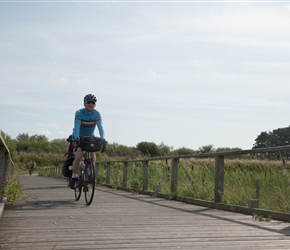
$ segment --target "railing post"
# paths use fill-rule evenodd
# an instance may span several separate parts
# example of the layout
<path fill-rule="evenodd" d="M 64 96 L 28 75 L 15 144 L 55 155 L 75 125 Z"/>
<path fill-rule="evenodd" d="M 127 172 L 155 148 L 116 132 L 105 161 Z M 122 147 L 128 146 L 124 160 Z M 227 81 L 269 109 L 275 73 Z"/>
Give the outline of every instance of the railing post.
<path fill-rule="evenodd" d="M 148 163 L 150 162 L 146 161 L 143 161 L 143 191 L 148 191 Z"/>
<path fill-rule="evenodd" d="M 127 188 L 127 186 L 128 180 L 127 182 L 128 178 L 128 162 L 124 162 L 123 169 L 123 188 Z"/>
<path fill-rule="evenodd" d="M 260 195 L 260 180 L 256 180 L 256 198 L 259 199 Z"/>
<path fill-rule="evenodd" d="M 99 165 L 98 163 L 95 163 L 94 169 L 95 171 L 95 176 L 96 184 L 98 184 L 98 179 Z"/>
<path fill-rule="evenodd" d="M 224 155 L 220 155 L 215 157 L 215 197 L 214 201 L 217 202 L 221 202 L 224 190 Z"/>
<path fill-rule="evenodd" d="M 172 193 L 176 193 L 177 189 L 178 181 L 178 166 L 179 158 L 173 158 L 172 161 L 172 165 L 171 182 L 171 191 Z"/>
<path fill-rule="evenodd" d="M 110 185 L 110 177 L 111 173 L 110 175 L 111 171 L 111 167 L 110 163 L 107 163 L 106 176 L 106 184 L 109 185 Z"/>

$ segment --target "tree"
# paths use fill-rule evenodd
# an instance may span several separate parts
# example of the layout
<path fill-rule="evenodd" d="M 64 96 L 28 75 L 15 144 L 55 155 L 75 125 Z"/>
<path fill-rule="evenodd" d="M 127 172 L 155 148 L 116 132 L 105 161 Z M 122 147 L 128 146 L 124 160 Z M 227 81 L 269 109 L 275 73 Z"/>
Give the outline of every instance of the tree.
<path fill-rule="evenodd" d="M 180 148 L 173 151 L 174 156 L 175 155 L 184 155 L 197 153 L 195 151 L 189 148 L 183 147 Z"/>
<path fill-rule="evenodd" d="M 273 147 L 277 146 L 281 143 L 277 137 L 272 133 L 274 132 L 262 132 L 260 135 L 259 134 L 255 140 L 255 143 L 253 148 L 258 148 Z"/>
<path fill-rule="evenodd" d="M 140 153 L 135 147 L 130 147 L 118 144 L 119 143 L 111 143 L 113 144 L 109 144 L 106 150 L 106 155 L 110 157 L 120 157 L 128 159 L 132 159 L 138 157 Z"/>
<path fill-rule="evenodd" d="M 159 150 L 157 145 L 153 142 L 141 142 L 137 144 L 136 148 L 144 155 L 148 155 L 152 157 L 160 155 L 159 154 Z"/>
<path fill-rule="evenodd" d="M 23 133 L 19 134 L 16 138 L 16 140 L 20 142 L 21 141 L 28 141 L 30 137 L 28 133 Z"/>
<path fill-rule="evenodd" d="M 279 128 L 272 131 L 265 132 L 261 132 L 257 137 L 255 140 L 255 145 L 254 143 L 253 148 L 258 148 L 273 147 L 289 145 L 290 141 L 290 126 L 289 126 L 285 128 Z M 270 157 L 275 156 L 279 158 L 282 155 L 278 152 L 276 153 L 264 153 L 259 155 L 261 155 Z M 288 152 L 285 153 L 287 157 L 290 157 L 290 153 Z"/>
<path fill-rule="evenodd" d="M 55 139 L 49 142 L 49 145 L 51 145 L 50 149 L 51 151 L 49 152 L 59 153 L 60 153 L 60 152 L 64 154 L 66 147 L 67 143 L 68 143 L 65 138 L 61 139 Z"/>
<path fill-rule="evenodd" d="M 172 149 L 172 147 L 170 147 L 164 144 L 164 142 L 161 142 L 159 146 L 158 144 L 158 151 L 160 152 L 158 152 L 160 156 L 164 156 L 169 155 Z"/>
<path fill-rule="evenodd" d="M 44 135 L 40 135 L 34 134 L 36 135 L 32 135 L 29 139 L 29 140 L 41 142 L 42 141 L 48 142 L 50 140 Z"/>
<path fill-rule="evenodd" d="M 207 145 L 199 147 L 198 152 L 199 153 L 211 153 L 215 152 L 214 146 L 210 144 L 208 145 Z"/>
<path fill-rule="evenodd" d="M 30 137 L 28 133 L 22 133 L 18 135 L 16 139 L 17 139 L 17 141 L 44 141 L 48 142 L 50 140 L 44 135 L 40 135 L 36 134 L 31 136 Z"/>

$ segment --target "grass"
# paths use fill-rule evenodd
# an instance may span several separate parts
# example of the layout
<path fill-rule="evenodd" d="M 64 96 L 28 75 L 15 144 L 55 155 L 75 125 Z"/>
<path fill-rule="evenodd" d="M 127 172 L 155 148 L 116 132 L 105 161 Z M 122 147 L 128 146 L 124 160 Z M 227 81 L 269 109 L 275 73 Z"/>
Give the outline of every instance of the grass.
<path fill-rule="evenodd" d="M 250 199 L 259 199 L 259 208 L 269 210 L 286 213 L 290 212 L 290 164 L 285 161 L 262 160 L 252 159 L 225 159 L 224 174 L 224 191 L 222 195 L 222 203 L 243 206 L 247 206 Z M 178 185 L 176 193 L 171 193 L 171 171 L 172 169 L 170 160 L 149 161 L 148 168 L 148 183 L 149 181 L 148 191 L 155 192 L 156 186 L 161 187 L 161 193 L 171 196 L 181 196 L 188 197 L 210 201 L 214 201 L 215 177 L 215 161 L 213 158 L 201 159 L 189 158 L 187 159 L 179 159 L 178 180 Z M 137 191 L 143 189 L 143 166 L 142 162 L 129 162 L 128 166 L 127 187 Z M 123 163 L 113 162 L 110 165 L 110 183 L 113 188 L 123 185 Z M 98 176 L 98 183 L 108 183 L 106 171 L 109 165 L 99 163 Z M 52 172 L 43 172 L 42 175 L 53 176 Z"/>
<path fill-rule="evenodd" d="M 222 202 L 228 204 L 247 206 L 249 199 L 259 199 L 259 207 L 263 209 L 281 212 L 290 212 L 290 164 L 284 161 L 257 160 L 245 159 L 225 159 L 224 184 L 224 192 L 222 196 Z M 210 201 L 214 201 L 215 176 L 215 163 L 214 159 L 189 159 L 179 159 L 178 184 L 176 195 L 195 198 Z M 161 193 L 172 195 L 170 190 L 171 180 L 171 161 L 161 160 L 159 161 L 150 161 L 148 166 L 149 170 L 149 191 L 154 192 L 157 186 L 161 186 Z M 128 165 L 128 187 L 138 190 L 142 190 L 143 184 L 143 166 L 141 162 L 135 162 Z M 111 172 L 110 183 L 114 186 L 122 186 L 123 182 L 123 163 L 111 163 Z M 100 164 L 99 175 L 106 183 L 106 167 Z"/>
<path fill-rule="evenodd" d="M 0 194 L 1 196 L 6 198 L 8 203 L 13 204 L 15 203 L 17 199 L 21 198 L 23 199 L 27 199 L 27 195 L 23 194 L 23 181 L 21 177 L 15 174 L 16 175 L 10 175 L 6 176 L 6 181 L 2 183 L 1 187 L 0 188 Z"/>

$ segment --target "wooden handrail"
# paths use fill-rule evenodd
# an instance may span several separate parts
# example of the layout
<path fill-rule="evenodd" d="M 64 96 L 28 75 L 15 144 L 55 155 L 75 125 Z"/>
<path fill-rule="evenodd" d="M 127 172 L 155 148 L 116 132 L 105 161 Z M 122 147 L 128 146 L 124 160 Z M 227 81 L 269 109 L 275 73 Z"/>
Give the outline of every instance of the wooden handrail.
<path fill-rule="evenodd" d="M 171 191 L 173 194 L 176 193 L 178 185 L 178 177 L 179 159 L 198 158 L 215 158 L 215 178 L 214 201 L 217 202 L 221 202 L 224 190 L 224 161 L 226 156 L 238 155 L 247 154 L 252 154 L 277 152 L 290 151 L 290 146 L 280 146 L 278 147 L 258 148 L 254 149 L 244 150 L 230 151 L 220 152 L 206 153 L 196 154 L 178 155 L 157 157 L 129 160 L 123 160 L 101 161 L 96 162 L 96 179 L 98 179 L 98 168 L 100 164 L 104 164 L 106 167 L 106 185 L 110 185 L 111 173 L 111 163 L 123 163 L 123 188 L 127 188 L 128 168 L 128 163 L 140 162 L 143 166 L 143 191 L 148 191 L 149 182 L 148 165 L 150 161 L 165 160 L 171 160 L 172 169 L 171 176 Z M 53 169 L 53 175 L 61 176 L 61 172 L 55 166 Z"/>
<path fill-rule="evenodd" d="M 269 152 L 290 151 L 290 145 L 288 146 L 269 147 L 265 148 L 258 148 L 245 150 L 229 151 L 222 152 L 204 153 L 191 154 L 181 155 L 160 156 L 158 157 L 150 157 L 141 159 L 125 160 L 118 160 L 102 161 L 98 161 L 98 163 L 120 162 L 134 162 L 147 161 L 164 160 L 168 160 L 178 158 L 197 158 L 212 157 L 224 155 L 225 156 L 239 155 L 248 154 L 253 154 Z"/>
<path fill-rule="evenodd" d="M 0 185 L 1 183 L 0 188 L 1 188 L 2 183 L 5 183 L 5 179 L 8 174 L 13 174 L 14 172 L 14 164 L 11 158 L 9 149 L 8 148 L 5 142 L 5 141 L 1 135 L 0 133 Z M 1 193 L 0 195 L 0 200 L 1 198 Z"/>

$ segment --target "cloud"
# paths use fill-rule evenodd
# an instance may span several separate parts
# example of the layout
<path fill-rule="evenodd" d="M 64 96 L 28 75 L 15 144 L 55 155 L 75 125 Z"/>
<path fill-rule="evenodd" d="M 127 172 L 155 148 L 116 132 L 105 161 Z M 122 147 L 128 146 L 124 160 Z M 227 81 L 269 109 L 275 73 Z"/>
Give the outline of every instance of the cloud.
<path fill-rule="evenodd" d="M 58 125 L 54 123 L 50 123 L 46 125 L 49 127 L 57 128 L 58 126 Z"/>
<path fill-rule="evenodd" d="M 57 73 L 52 73 L 50 77 L 50 80 L 49 81 L 52 85 L 67 86 L 69 85 L 68 79 L 67 79 L 66 75 L 61 75 Z"/>
<path fill-rule="evenodd" d="M 170 42 L 174 44 L 178 44 L 198 42 L 217 43 L 238 45 L 271 48 L 284 48 L 288 49 L 290 45 L 289 41 L 284 39 L 286 35 L 290 39 L 290 33 L 285 35 L 284 30 L 290 30 L 290 19 L 289 12 L 284 10 L 283 6 L 272 4 L 267 7 L 260 4 L 256 5 L 252 3 L 243 4 L 239 3 L 229 4 L 218 3 L 218 5 L 213 4 L 207 5 L 194 3 L 196 4 L 185 4 L 173 11 L 173 8 L 161 15 L 147 15 L 142 18 L 147 19 L 146 26 L 138 32 L 134 33 L 128 33 L 127 38 L 127 43 L 143 43 Z M 125 42 L 123 41 L 118 41 L 118 36 L 116 36 L 118 42 Z"/>
<path fill-rule="evenodd" d="M 52 132 L 48 130 L 42 130 L 38 133 L 48 136 L 49 136 L 53 133 Z"/>

